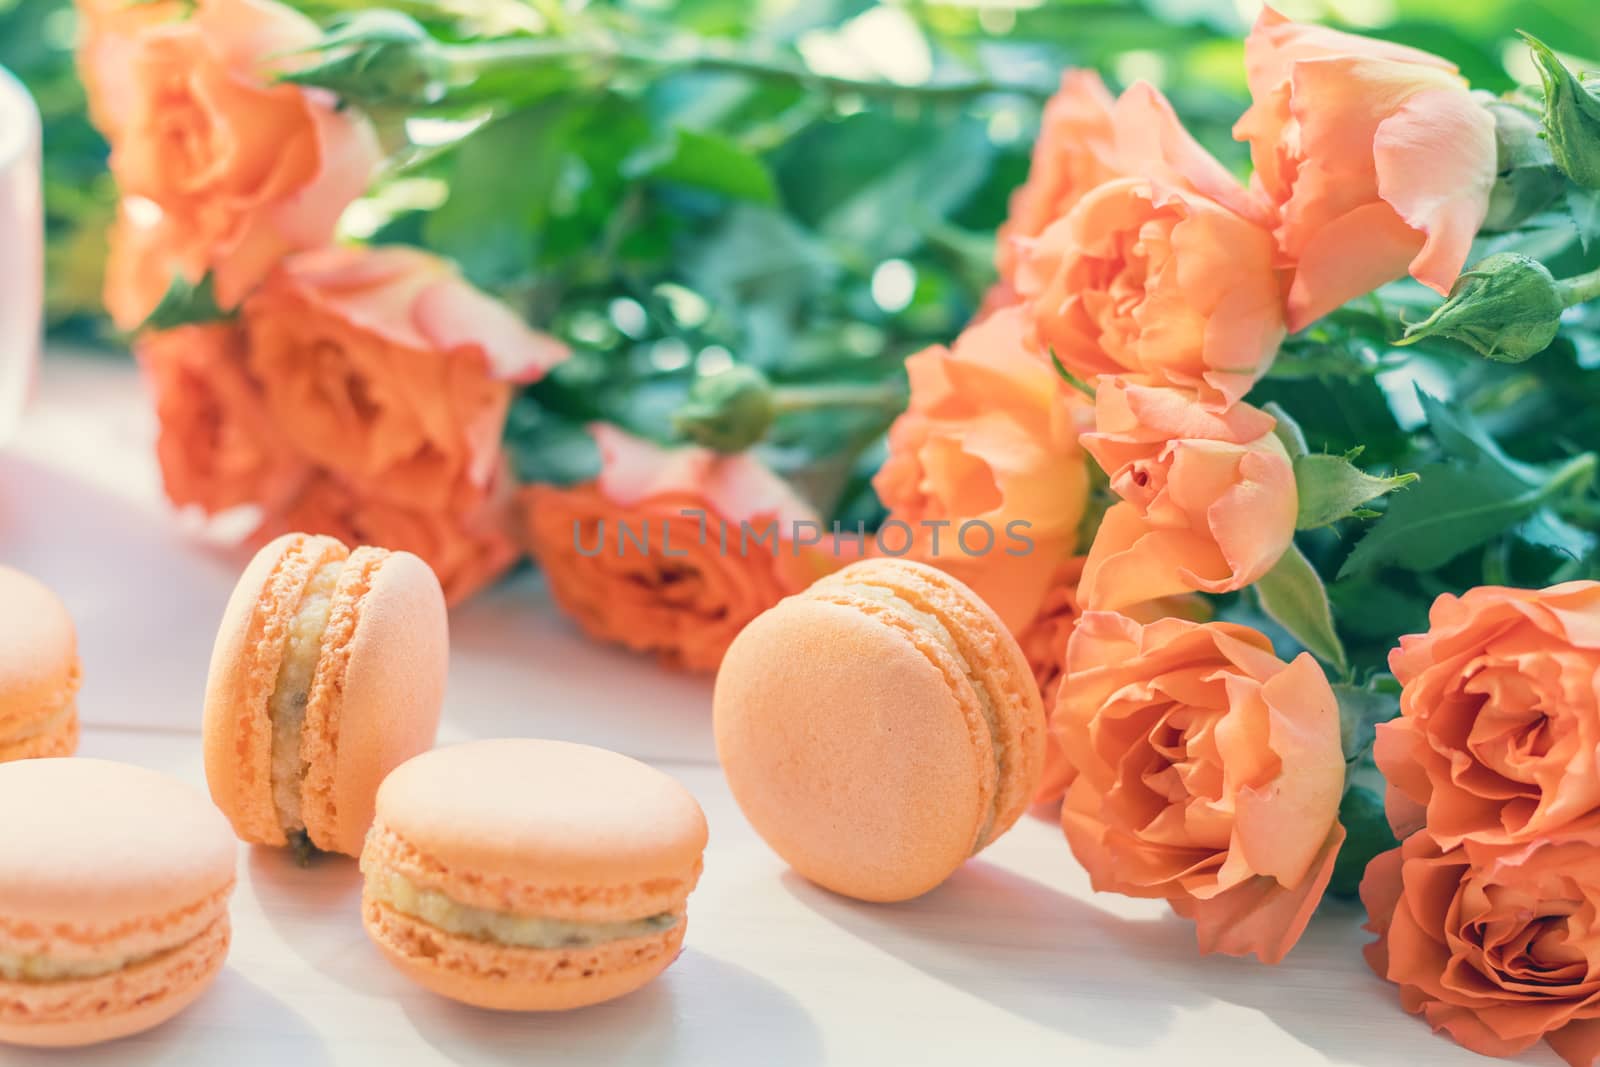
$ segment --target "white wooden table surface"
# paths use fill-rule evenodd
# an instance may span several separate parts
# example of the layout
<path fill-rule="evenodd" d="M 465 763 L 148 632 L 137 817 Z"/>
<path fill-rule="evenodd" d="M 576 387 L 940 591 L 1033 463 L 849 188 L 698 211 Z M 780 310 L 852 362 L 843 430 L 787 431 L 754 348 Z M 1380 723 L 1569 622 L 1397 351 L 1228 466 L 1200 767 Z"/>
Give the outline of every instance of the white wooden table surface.
<path fill-rule="evenodd" d="M 610 1005 L 554 1016 L 496 1014 L 454 1005 L 411 985 L 388 968 L 360 930 L 356 864 L 329 857 L 305 872 L 276 851 L 241 849 L 232 956 L 214 988 L 181 1018 L 148 1034 L 71 1056 L 0 1049 L 0 1064 L 131 1064 L 280 1065 L 561 1064 L 786 1065 L 841 1064 L 1309 1064 L 1414 1065 L 1480 1062 L 1399 1009 L 1395 990 L 1372 975 L 1362 961 L 1359 907 L 1327 904 L 1289 959 L 1278 968 L 1195 954 L 1191 929 L 1156 903 L 1093 895 L 1050 818 L 1034 814 L 935 892 L 907 905 L 867 906 L 820 891 L 788 872 L 743 822 L 714 761 L 709 724 L 709 681 L 662 672 L 652 662 L 586 643 L 552 611 L 536 578 L 526 573 L 454 614 L 452 671 L 441 743 L 495 736 L 540 736 L 590 742 L 646 759 L 679 778 L 704 804 L 712 833 L 683 956 L 656 984 Z M 48 362 L 21 437 L 0 454 L 0 560 L 41 577 L 65 598 L 80 628 L 84 754 L 147 764 L 202 786 L 198 712 L 213 630 L 240 561 L 200 544 L 159 498 L 143 395 L 129 363 L 56 354 Z M 1558 1064 L 1542 1046 L 1522 1062 Z"/>

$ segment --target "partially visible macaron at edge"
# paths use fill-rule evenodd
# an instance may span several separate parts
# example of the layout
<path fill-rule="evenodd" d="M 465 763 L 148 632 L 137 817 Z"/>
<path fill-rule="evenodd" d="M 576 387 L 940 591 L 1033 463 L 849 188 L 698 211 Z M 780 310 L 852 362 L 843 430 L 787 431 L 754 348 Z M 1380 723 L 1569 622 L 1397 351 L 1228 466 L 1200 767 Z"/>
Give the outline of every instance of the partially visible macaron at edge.
<path fill-rule="evenodd" d="M 42 757 L 68 756 L 76 751 L 79 739 L 79 721 L 76 700 L 81 674 L 73 621 L 57 595 L 37 580 L 15 569 L 0 566 L 0 762 Z"/>
<path fill-rule="evenodd" d="M 408 977 L 442 996 L 484 1008 L 523 1011 L 566 1010 L 606 1001 L 636 990 L 660 974 L 679 955 L 687 924 L 687 898 L 699 879 L 708 830 L 696 800 L 673 778 L 631 758 L 589 746 L 551 741 L 508 739 L 473 742 L 423 754 L 397 769 L 380 789 L 376 821 L 362 856 L 364 926 L 386 957 Z"/>
<path fill-rule="evenodd" d="M 264 546 L 245 570 L 224 612 L 213 654 L 205 699 L 203 738 L 206 776 L 214 800 L 244 842 L 359 855 L 372 816 L 377 788 L 391 769 L 434 744 L 448 670 L 448 622 L 443 594 L 432 570 L 415 555 L 373 547 L 350 549 L 332 537 L 289 534 Z"/>
<path fill-rule="evenodd" d="M 1046 723 L 1036 684 L 1021 648 L 994 612 L 964 584 L 931 566 L 892 558 L 857 561 L 781 602 L 748 624 L 728 649 L 715 683 L 714 722 L 718 754 L 731 791 L 754 830 L 799 874 L 830 890 L 865 901 L 888 902 L 910 899 L 933 888 L 1011 827 L 1028 805 L 1042 770 Z"/>
<path fill-rule="evenodd" d="M 222 968 L 231 941 L 227 904 L 234 884 L 237 846 L 226 823 L 198 790 L 151 770 L 102 760 L 51 758 L 0 765 L 0 812 L 14 813 L 0 823 L 0 1042 L 41 1047 L 88 1045 L 141 1032 L 172 1018 L 198 997 Z"/>

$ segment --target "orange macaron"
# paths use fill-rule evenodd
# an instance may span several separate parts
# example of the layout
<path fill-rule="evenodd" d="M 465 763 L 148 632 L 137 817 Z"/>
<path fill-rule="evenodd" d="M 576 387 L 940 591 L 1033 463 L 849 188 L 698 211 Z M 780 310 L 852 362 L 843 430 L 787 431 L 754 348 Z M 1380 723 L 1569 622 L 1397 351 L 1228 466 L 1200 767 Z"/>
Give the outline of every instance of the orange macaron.
<path fill-rule="evenodd" d="M 1023 652 L 996 614 L 965 585 L 933 567 L 887 557 L 857 562 L 780 602 L 750 623 L 732 643 L 719 670 L 713 700 L 717 750 L 732 793 L 751 825 L 784 860 L 807 879 L 842 894 L 867 901 L 898 901 L 929 891 L 1010 827 L 1027 807 L 1041 772 L 1046 728 L 1040 697 Z"/>
<path fill-rule="evenodd" d="M 198 790 L 145 768 L 91 759 L 38 759 L 0 765 L 0 889 L 0 1042 L 41 1047 L 86 1045 L 138 1033 L 166 1021 L 196 999 L 221 969 L 231 940 L 227 903 L 234 884 L 237 846 L 226 823 Z"/>
<path fill-rule="evenodd" d="M 80 672 L 74 624 L 58 597 L 42 583 L 14 569 L 0 565 L 0 762 L 37 757 L 63 756 L 75 753 L 80 736 L 76 701 Z"/>
<path fill-rule="evenodd" d="M 205 700 L 203 732 L 205 771 L 213 799 L 244 841 L 358 855 L 371 822 L 377 789 L 389 771 L 434 743 L 447 675 L 448 627 L 444 598 L 434 573 L 415 555 L 372 547 L 349 548 L 332 537 L 290 534 L 265 545 L 245 570 L 226 608 L 214 648 Z"/>
<path fill-rule="evenodd" d="M 376 821 L 362 856 L 364 928 L 400 971 L 439 995 L 484 1008 L 525 1011 L 562 1010 L 606 1001 L 633 991 L 660 974 L 679 954 L 686 928 L 686 903 L 700 875 L 708 828 L 698 803 L 678 782 L 660 771 L 616 753 L 578 744 L 521 739 L 472 742 L 423 754 L 394 771 L 380 789 Z"/>

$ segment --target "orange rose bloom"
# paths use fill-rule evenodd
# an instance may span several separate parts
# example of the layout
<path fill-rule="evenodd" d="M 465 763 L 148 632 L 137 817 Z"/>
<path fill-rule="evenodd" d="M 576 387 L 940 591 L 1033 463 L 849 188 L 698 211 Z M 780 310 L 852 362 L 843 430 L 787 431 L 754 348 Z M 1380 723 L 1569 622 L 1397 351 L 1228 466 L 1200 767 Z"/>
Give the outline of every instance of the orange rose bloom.
<path fill-rule="evenodd" d="M 1426 820 L 1427 832 L 1447 850 L 1466 840 L 1497 844 L 1524 841 L 1554 833 L 1600 808 L 1600 696 L 1594 683 L 1600 668 L 1600 582 L 1576 581 L 1537 591 L 1492 587 L 1473 588 L 1461 597 L 1444 594 L 1431 606 L 1429 633 L 1404 637 L 1390 656 L 1390 668 L 1403 685 L 1400 717 L 1379 725 L 1373 754 L 1389 785 L 1388 809 L 1397 832 L 1403 834 Z"/>
<path fill-rule="evenodd" d="M 1200 949 L 1278 962 L 1297 941 L 1328 884 L 1344 833 L 1337 816 L 1345 776 L 1337 703 L 1323 672 L 1307 653 L 1287 664 L 1276 658 L 1266 637 L 1242 625 L 1163 619 L 1146 626 L 1112 612 L 1089 612 L 1077 624 L 1068 647 L 1069 683 L 1061 687 L 1052 725 L 1078 772 L 1065 797 L 1061 821 L 1069 842 L 1096 890 L 1167 899 L 1176 912 L 1195 921 Z"/>
<path fill-rule="evenodd" d="M 157 451 L 167 495 L 176 506 L 197 505 L 210 515 L 239 505 L 256 505 L 271 513 L 297 491 L 309 473 L 307 465 L 292 453 L 268 415 L 259 390 L 246 371 L 243 332 L 233 324 L 193 325 L 146 335 L 137 340 L 134 350 L 153 394 L 159 423 Z"/>
<path fill-rule="evenodd" d="M 110 167 L 124 196 L 139 198 L 153 206 L 159 238 L 149 245 L 162 253 L 147 265 L 160 279 L 146 284 L 163 290 L 174 265 L 191 282 L 211 271 L 218 302 L 233 308 L 285 253 L 326 244 L 344 208 L 365 190 L 380 156 L 370 125 L 325 93 L 269 80 L 282 58 L 319 40 L 316 25 L 288 7 L 265 0 L 199 0 L 188 18 L 114 28 L 90 39 L 96 49 L 84 58 L 97 69 L 88 84 L 116 93 L 116 102 L 101 101 L 112 143 Z M 120 327 L 132 328 L 152 309 L 115 288 L 107 293 L 108 306 L 117 309 Z M 102 52 L 112 69 L 99 70 Z"/>
<path fill-rule="evenodd" d="M 1266 7 L 1246 41 L 1246 66 L 1253 104 L 1234 128 L 1235 138 L 1250 141 L 1256 187 L 1282 211 L 1276 241 L 1296 271 L 1288 297 L 1288 328 L 1297 331 L 1340 305 L 1407 273 L 1444 295 L 1452 288 L 1485 216 L 1497 169 L 1495 123 L 1446 60 L 1416 49 L 1294 22 Z"/>
<path fill-rule="evenodd" d="M 801 544 L 822 529 L 815 512 L 781 479 L 748 454 L 731 456 L 693 447 L 663 449 L 605 423 L 589 428 L 602 453 L 602 472 L 595 482 L 572 487 L 535 484 L 522 489 L 524 529 L 529 547 L 544 573 L 555 601 L 590 637 L 656 655 L 666 664 L 695 671 L 714 671 L 733 638 L 752 618 L 837 565 L 827 554 Z"/>
<path fill-rule="evenodd" d="M 949 349 L 936 345 L 907 359 L 911 391 L 908 408 L 889 429 L 889 454 L 872 483 L 891 516 L 878 538 L 891 554 L 926 560 L 968 580 L 1014 630 L 1033 617 L 1051 571 L 1072 552 L 1088 493 L 1087 467 L 1078 443 L 1079 419 L 1088 416 L 1088 406 L 1029 341 L 1023 309 L 1007 307 L 968 327 Z M 1015 522 L 1015 533 L 1033 542 L 1031 551 L 1007 530 Z M 902 522 L 909 530 L 888 528 Z"/>
<path fill-rule="evenodd" d="M 1282 288 L 1269 213 L 1184 131 L 1167 101 L 1142 82 L 1128 89 L 1114 107 L 1120 162 L 1127 176 L 1100 184 L 1034 240 L 1017 242 L 1022 254 L 1015 281 L 1040 339 L 1070 371 L 1091 383 L 1101 375 L 1141 372 L 1196 391 L 1209 406 L 1224 407 L 1239 400 L 1268 368 L 1284 335 Z"/>
<path fill-rule="evenodd" d="M 1104 379 L 1096 393 L 1096 430 L 1082 437 L 1083 444 L 1110 476 L 1112 489 L 1123 499 L 1106 513 L 1089 552 L 1080 588 L 1082 602 L 1097 610 L 1110 610 L 1186 591 L 1225 592 L 1248 586 L 1270 570 L 1291 543 L 1299 506 L 1292 464 L 1274 433 L 1272 417 L 1242 402 L 1222 413 L 1209 412 L 1182 390 L 1154 386 L 1132 379 Z"/>
<path fill-rule="evenodd" d="M 298 449 L 361 489 L 364 496 L 430 512 L 471 507 L 500 468 L 502 431 L 515 382 L 534 381 L 568 354 L 561 344 L 528 328 L 510 310 L 468 285 L 446 262 L 417 250 L 388 245 L 374 248 L 335 247 L 287 259 L 245 306 L 250 366 L 264 387 L 267 403 L 283 433 Z"/>
<path fill-rule="evenodd" d="M 1085 560 L 1079 555 L 1060 564 L 1051 578 L 1036 616 L 1016 636 L 1033 672 L 1046 708 L 1053 708 L 1066 673 L 1066 656 L 1071 635 L 1084 610 L 1079 600 L 1078 587 Z M 1033 803 L 1045 803 L 1059 799 L 1076 774 L 1053 730 L 1047 733 L 1045 768 Z M 1209 604 L 1197 596 L 1178 596 L 1132 606 L 1124 613 L 1139 622 L 1151 622 L 1170 616 L 1199 622 L 1210 618 Z"/>
<path fill-rule="evenodd" d="M 77 69 L 84 87 L 91 120 L 108 138 L 119 132 L 130 103 L 137 94 L 132 58 L 140 35 L 147 27 L 182 18 L 187 10 L 181 0 L 151 0 L 132 4 L 126 0 L 75 0 L 78 18 Z"/>
<path fill-rule="evenodd" d="M 1467 1048 L 1484 1056 L 1511 1057 L 1544 1039 L 1569 1065 L 1587 1067 L 1600 1059 L 1600 831 L 1592 825 L 1510 848 L 1469 844 L 1445 851 L 1429 833 L 1418 833 L 1369 864 L 1360 890 L 1378 940 L 1364 948 L 1369 965 L 1381 976 L 1400 985 L 1402 1005 Z"/>
<path fill-rule="evenodd" d="M 513 566 L 522 554 L 516 539 L 508 477 L 497 476 L 484 498 L 471 508 L 430 509 L 373 497 L 324 471 L 313 478 L 299 494 L 252 539 L 259 545 L 289 531 L 331 535 L 351 545 L 372 545 L 411 552 L 426 561 L 438 577 L 449 604 L 456 605 L 493 582 Z"/>
<path fill-rule="evenodd" d="M 997 232 L 996 263 L 1002 286 L 1010 282 L 1016 273 L 1018 258 L 1016 238 L 1036 238 L 1052 223 L 1066 214 L 1090 189 L 1121 173 L 1116 164 L 1115 135 L 1112 120 L 1113 99 L 1097 72 L 1077 69 L 1064 72 L 1059 90 L 1045 105 L 1026 180 L 1011 194 L 1007 219 Z"/>

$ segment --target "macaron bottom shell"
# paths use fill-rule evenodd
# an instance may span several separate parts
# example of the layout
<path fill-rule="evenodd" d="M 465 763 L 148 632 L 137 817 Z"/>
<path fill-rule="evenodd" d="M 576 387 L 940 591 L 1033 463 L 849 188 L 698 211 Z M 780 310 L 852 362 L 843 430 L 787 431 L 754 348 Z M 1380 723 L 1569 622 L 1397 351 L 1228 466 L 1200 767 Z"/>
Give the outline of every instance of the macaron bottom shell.
<path fill-rule="evenodd" d="M 561 1011 L 598 1004 L 634 992 L 661 974 L 679 956 L 688 921 L 682 917 L 671 927 L 653 935 L 588 946 L 548 949 L 513 946 L 448 933 L 396 910 L 366 892 L 363 896 L 363 921 L 368 934 L 392 964 L 423 987 L 441 996 L 481 1008 L 504 1011 Z"/>
<path fill-rule="evenodd" d="M 0 1044 L 42 1048 L 80 1047 L 105 1042 L 147 1031 L 177 1016 L 204 993 L 224 965 L 231 941 L 231 925 L 225 913 L 196 937 L 174 949 L 104 975 L 90 978 L 43 982 L 0 980 Z"/>

